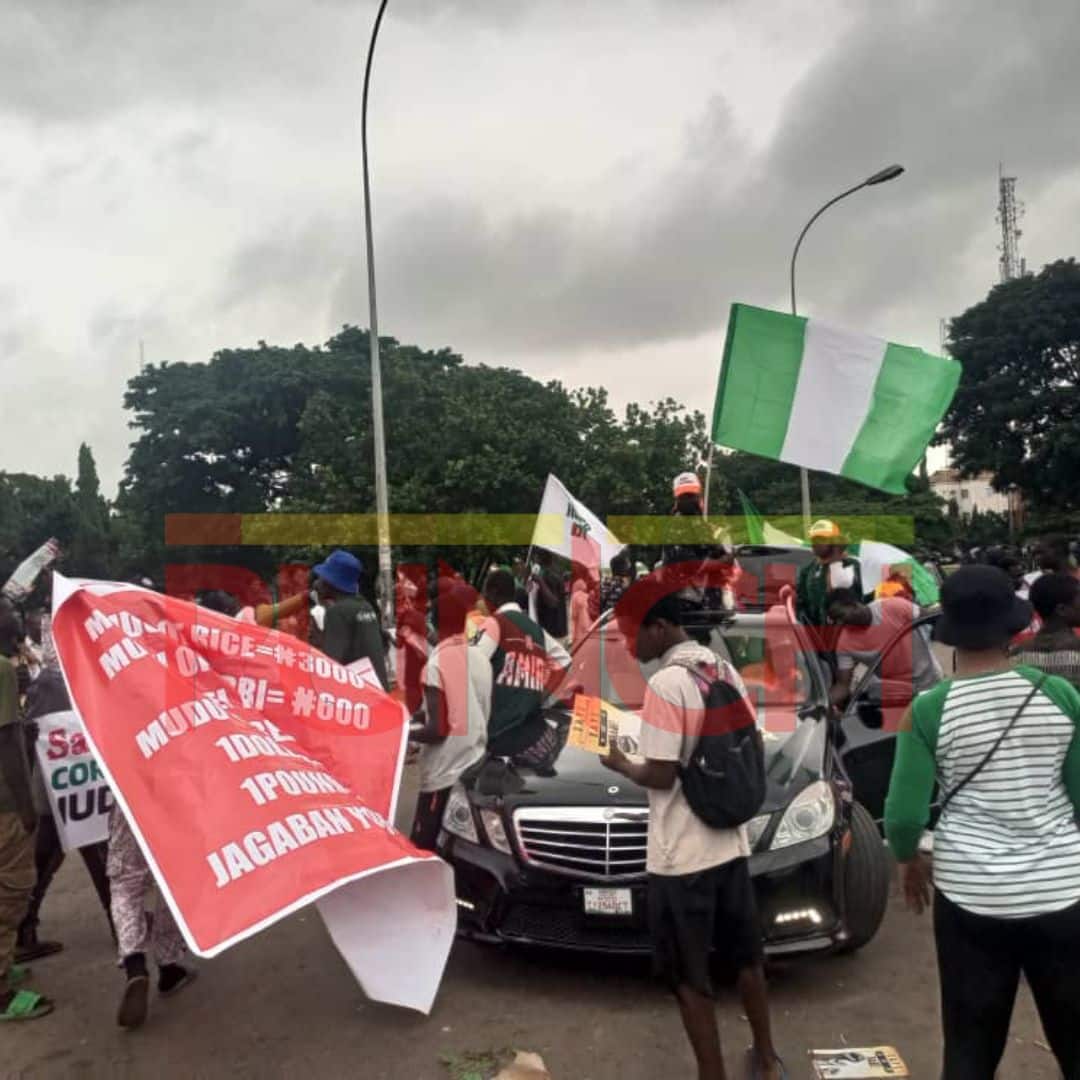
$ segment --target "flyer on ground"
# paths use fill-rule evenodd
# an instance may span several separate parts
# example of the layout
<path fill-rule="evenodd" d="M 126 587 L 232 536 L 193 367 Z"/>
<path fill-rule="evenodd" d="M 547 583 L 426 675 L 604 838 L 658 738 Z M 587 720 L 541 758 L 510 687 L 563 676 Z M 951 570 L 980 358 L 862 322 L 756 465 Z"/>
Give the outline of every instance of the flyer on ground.
<path fill-rule="evenodd" d="M 838 1049 L 823 1049 L 811 1051 L 811 1060 L 818 1080 L 878 1080 L 882 1078 L 908 1078 L 911 1074 L 895 1048 L 888 1046 L 871 1047 L 849 1047 Z"/>
<path fill-rule="evenodd" d="M 457 919 L 451 870 L 441 859 L 415 848 L 393 824 L 407 737 L 409 715 L 362 670 L 348 670 L 295 636 L 235 620 L 186 601 L 130 585 L 55 578 L 52 632 L 73 708 L 102 777 L 127 820 L 192 952 L 208 958 L 316 901 L 333 939 L 369 997 L 428 1011 L 440 981 Z"/>

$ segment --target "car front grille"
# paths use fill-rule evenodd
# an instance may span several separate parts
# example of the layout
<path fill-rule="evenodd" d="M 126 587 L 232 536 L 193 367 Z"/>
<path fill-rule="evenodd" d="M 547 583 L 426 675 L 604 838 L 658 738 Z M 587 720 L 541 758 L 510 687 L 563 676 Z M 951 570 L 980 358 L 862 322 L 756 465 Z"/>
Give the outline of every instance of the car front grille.
<path fill-rule="evenodd" d="M 650 940 L 647 928 L 635 921 L 625 925 L 596 923 L 584 917 L 578 912 L 562 908 L 524 904 L 512 904 L 498 928 L 499 935 L 505 939 L 564 948 L 633 953 L 646 953 L 650 951 Z"/>
<path fill-rule="evenodd" d="M 613 807 L 558 807 L 520 808 L 514 812 L 514 826 L 519 849 L 525 862 L 565 875 L 596 880 L 619 880 L 640 877 L 645 873 L 648 811 L 643 808 Z"/>

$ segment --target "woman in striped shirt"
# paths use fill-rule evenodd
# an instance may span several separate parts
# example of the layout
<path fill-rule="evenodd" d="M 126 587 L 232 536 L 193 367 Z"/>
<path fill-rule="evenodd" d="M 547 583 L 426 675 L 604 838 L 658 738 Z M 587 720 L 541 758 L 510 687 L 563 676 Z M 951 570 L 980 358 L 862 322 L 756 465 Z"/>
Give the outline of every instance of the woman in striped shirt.
<path fill-rule="evenodd" d="M 1009 640 L 1030 622 L 1031 606 L 1016 596 L 1006 575 L 994 567 L 974 566 L 959 569 L 943 586 L 938 640 L 956 647 L 956 676 L 915 699 L 898 734 L 896 759 L 885 813 L 886 836 L 901 866 L 906 900 L 918 914 L 929 901 L 930 868 L 917 847 L 928 821 L 936 777 L 943 809 L 934 833 L 934 914 L 944 1034 L 944 1080 L 992 1080 L 1005 1046 L 1020 973 L 1024 973 L 1033 993 L 1049 1043 L 1066 1077 L 1080 1077 L 1080 827 L 1076 824 L 1080 796 L 1080 693 L 1067 681 L 1024 666 L 1011 668 Z"/>

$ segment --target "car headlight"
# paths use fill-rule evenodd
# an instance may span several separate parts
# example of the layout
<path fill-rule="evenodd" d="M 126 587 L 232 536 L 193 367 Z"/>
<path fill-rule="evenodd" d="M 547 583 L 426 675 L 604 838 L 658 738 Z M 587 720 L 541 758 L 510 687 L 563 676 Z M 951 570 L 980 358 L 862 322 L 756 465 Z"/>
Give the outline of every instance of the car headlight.
<path fill-rule="evenodd" d="M 444 812 L 442 822 L 443 827 L 447 832 L 473 843 L 479 843 L 479 838 L 471 805 L 463 785 L 457 784 L 451 790 Z"/>
<path fill-rule="evenodd" d="M 495 849 L 507 854 L 511 853 L 510 843 L 505 831 L 501 816 L 498 811 L 491 809 L 481 809 L 480 815 L 484 831 L 491 846 Z"/>
<path fill-rule="evenodd" d="M 830 787 L 825 781 L 817 781 L 811 784 L 792 801 L 785 811 L 770 845 L 770 850 L 776 850 L 815 839 L 827 834 L 832 829 L 835 819 L 835 801 Z"/>

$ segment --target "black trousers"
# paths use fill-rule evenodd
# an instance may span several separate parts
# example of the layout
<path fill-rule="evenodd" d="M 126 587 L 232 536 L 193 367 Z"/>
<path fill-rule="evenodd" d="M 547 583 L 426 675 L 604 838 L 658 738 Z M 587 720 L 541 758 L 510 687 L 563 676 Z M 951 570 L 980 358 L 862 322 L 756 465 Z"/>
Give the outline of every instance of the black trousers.
<path fill-rule="evenodd" d="M 1034 997 L 1046 1037 L 1066 1079 L 1080 1078 L 1080 903 L 1060 912 L 1021 919 L 1005 919 L 972 914 L 936 891 L 934 913 L 944 1035 L 944 1080 L 993 1080 L 1006 1045 L 1020 974 L 1024 973 Z"/>
<path fill-rule="evenodd" d="M 448 787 L 435 792 L 419 794 L 410 838 L 415 846 L 426 851 L 436 851 L 436 842 L 440 831 L 443 816 L 452 788 Z"/>
<path fill-rule="evenodd" d="M 52 814 L 46 814 L 39 818 L 35 841 L 35 858 L 36 880 L 26 915 L 19 927 L 19 940 L 23 941 L 35 932 L 40 920 L 40 910 L 50 884 L 63 862 L 65 855 Z M 110 893 L 106 867 L 107 841 L 80 848 L 79 850 L 104 910 L 115 940 L 111 916 Z"/>

